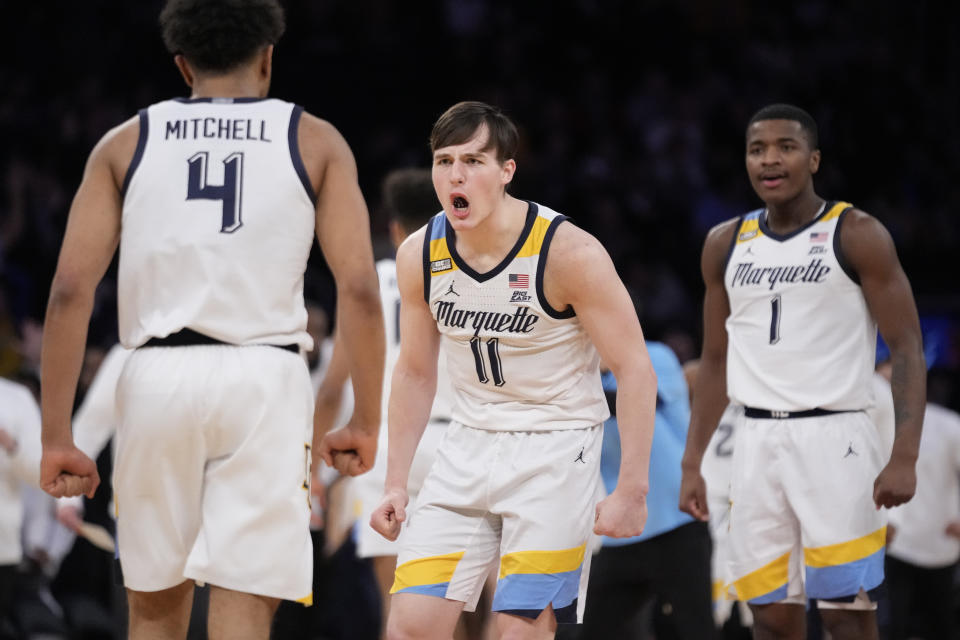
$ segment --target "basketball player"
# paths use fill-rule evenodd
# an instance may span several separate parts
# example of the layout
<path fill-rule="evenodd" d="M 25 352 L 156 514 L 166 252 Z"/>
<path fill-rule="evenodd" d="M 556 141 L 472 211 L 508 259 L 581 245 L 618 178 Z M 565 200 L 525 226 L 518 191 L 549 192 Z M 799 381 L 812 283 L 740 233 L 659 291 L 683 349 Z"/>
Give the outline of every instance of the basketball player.
<path fill-rule="evenodd" d="M 912 294 L 889 234 L 877 220 L 846 202 L 827 201 L 814 192 L 813 177 L 820 165 L 816 124 L 806 112 L 791 105 L 771 105 L 754 114 L 746 130 L 746 167 L 751 183 L 766 207 L 716 226 L 708 235 L 703 249 L 702 270 L 705 282 L 704 341 L 683 468 L 681 508 L 702 519 L 709 517 L 700 465 L 706 447 L 728 400 L 745 406 L 734 452 L 730 521 L 730 567 L 737 598 L 751 603 L 755 638 L 804 638 L 804 598 L 817 599 L 824 624 L 835 640 L 877 637 L 874 590 L 882 584 L 886 518 L 879 508 L 899 505 L 913 496 L 925 390 L 925 373 L 918 316 Z M 872 382 L 877 326 L 892 351 L 896 434 L 892 455 L 885 456 L 878 431 L 864 411 L 872 404 Z"/>
<path fill-rule="evenodd" d="M 315 233 L 338 284 L 341 318 L 364 318 L 364 322 L 341 322 L 358 396 L 358 413 L 333 445 L 342 471 L 356 471 L 372 465 L 379 419 L 383 353 L 383 329 L 366 212 L 349 146 L 330 124 L 304 113 L 299 106 L 268 98 L 273 48 L 284 28 L 283 12 L 277 0 L 169 0 L 159 16 L 165 41 L 191 91 L 191 98 L 156 103 L 108 133 L 93 150 L 72 207 L 48 306 L 42 357 L 43 454 L 40 485 L 54 496 L 93 494 L 99 481 L 92 461 L 73 445 L 69 419 L 94 293 L 119 244 L 118 296 L 120 343 L 132 350 L 118 383 L 119 421 L 114 482 L 120 560 L 129 602 L 131 638 L 185 637 L 194 581 L 211 584 L 209 628 L 211 638 L 266 638 L 279 599 L 310 601 L 312 554 L 308 527 L 310 432 L 313 398 L 306 362 L 298 352 L 312 348 L 303 296 L 303 275 Z"/>
<path fill-rule="evenodd" d="M 473 610 L 491 565 L 500 571 L 492 606 L 503 638 L 553 637 L 558 621 L 576 622 L 582 613 L 589 562 L 587 544 L 592 529 L 603 536 L 639 535 L 645 522 L 649 456 L 657 386 L 633 304 L 610 259 L 598 241 L 547 207 L 510 196 L 506 190 L 515 172 L 518 135 L 515 125 L 496 108 L 475 101 L 453 105 L 437 121 L 431 133 L 434 186 L 444 210 L 402 244 L 397 253 L 397 274 L 401 300 L 401 349 L 392 379 L 389 406 L 389 453 L 384 497 L 370 524 L 388 539 L 395 539 L 408 515 L 407 480 L 417 444 L 429 417 L 437 382 L 437 359 L 442 348 L 453 390 L 452 419 L 411 513 L 398 559 L 388 629 L 388 638 L 449 638 L 462 609 Z M 609 413 L 600 381 L 599 356 L 608 364 L 620 383 L 619 414 L 624 460 L 616 490 L 597 505 L 601 484 L 598 471 L 603 422 Z"/>
<path fill-rule="evenodd" d="M 369 526 L 369 520 L 383 493 L 387 460 L 387 428 L 381 427 L 376 459 L 372 471 L 350 480 L 349 495 L 359 511 L 359 525 L 356 531 L 357 555 L 362 558 L 371 558 L 381 597 L 384 630 L 389 606 L 389 590 L 393 582 L 398 543 L 384 538 Z M 422 227 L 429 218 L 438 211 L 439 205 L 429 169 L 411 169 L 392 170 L 384 180 L 383 197 L 390 216 L 389 230 L 391 242 L 397 248 L 409 234 Z M 447 382 L 442 374 L 430 414 L 430 418 L 416 452 L 408 481 L 408 491 L 414 500 L 433 461 L 435 450 L 450 420 L 450 401 Z M 387 341 L 384 383 L 384 405 L 388 398 L 391 373 L 399 355 L 400 343 L 399 325 L 400 295 L 397 286 L 396 261 L 391 257 L 376 262 Z M 335 340 L 330 366 L 318 391 L 315 415 L 315 439 L 323 436 L 331 427 L 339 413 L 347 371 L 340 342 Z M 385 419 L 387 414 L 385 405 L 381 416 Z"/>

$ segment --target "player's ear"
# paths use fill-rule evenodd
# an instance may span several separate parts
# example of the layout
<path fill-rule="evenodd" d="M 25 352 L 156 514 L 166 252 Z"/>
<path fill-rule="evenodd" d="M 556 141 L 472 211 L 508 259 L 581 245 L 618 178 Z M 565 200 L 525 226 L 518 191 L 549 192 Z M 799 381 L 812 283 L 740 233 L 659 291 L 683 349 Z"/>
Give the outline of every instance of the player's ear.
<path fill-rule="evenodd" d="M 809 165 L 811 174 L 816 174 L 818 171 L 821 158 L 821 153 L 819 149 L 812 151 L 810 158 L 810 162 Z"/>
<path fill-rule="evenodd" d="M 195 76 L 186 58 L 181 53 L 174 56 L 174 61 L 184 80 L 188 87 L 193 87 Z"/>
<path fill-rule="evenodd" d="M 272 72 L 272 56 L 274 48 L 273 43 L 264 47 L 261 52 L 259 69 L 261 76 L 265 78 L 269 82 Z"/>
<path fill-rule="evenodd" d="M 503 185 L 507 185 L 512 181 L 516 168 L 515 160 L 509 159 L 504 162 L 501 166 L 501 181 Z"/>

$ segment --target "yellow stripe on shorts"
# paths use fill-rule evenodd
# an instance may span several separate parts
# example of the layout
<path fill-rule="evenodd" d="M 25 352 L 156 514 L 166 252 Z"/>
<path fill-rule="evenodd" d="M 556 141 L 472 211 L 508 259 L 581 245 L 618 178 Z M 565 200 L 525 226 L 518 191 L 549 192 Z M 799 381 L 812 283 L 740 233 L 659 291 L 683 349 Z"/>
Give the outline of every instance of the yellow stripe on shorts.
<path fill-rule="evenodd" d="M 837 544 L 814 548 L 804 548 L 804 561 L 807 566 L 817 568 L 831 567 L 857 561 L 874 554 L 885 546 L 886 538 L 886 528 L 885 526 L 867 535 L 850 541 Z"/>
<path fill-rule="evenodd" d="M 733 584 L 738 599 L 746 601 L 765 595 L 787 584 L 790 552 L 788 552 L 768 564 L 737 580 Z"/>
<path fill-rule="evenodd" d="M 450 581 L 459 562 L 465 553 L 461 551 L 454 553 L 420 558 L 409 561 L 397 567 L 395 577 L 395 581 L 390 591 L 392 593 L 412 587 L 445 583 Z"/>
<path fill-rule="evenodd" d="M 501 559 L 499 579 L 515 574 L 552 574 L 563 573 L 577 570 L 582 564 L 585 553 L 586 543 L 578 547 L 568 549 L 551 551 L 522 551 L 505 554 Z"/>

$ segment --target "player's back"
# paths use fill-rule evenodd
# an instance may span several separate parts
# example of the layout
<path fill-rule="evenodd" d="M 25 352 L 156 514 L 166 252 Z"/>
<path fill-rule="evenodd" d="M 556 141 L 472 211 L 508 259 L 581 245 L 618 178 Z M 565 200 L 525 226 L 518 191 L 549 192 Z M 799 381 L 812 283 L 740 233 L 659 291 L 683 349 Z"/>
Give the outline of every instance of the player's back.
<path fill-rule="evenodd" d="M 152 337 L 163 337 L 186 328 L 231 344 L 297 344 L 309 349 L 303 294 L 303 277 L 314 234 L 314 195 L 299 153 L 297 137 L 301 108 L 276 99 L 213 99 L 169 100 L 140 110 L 140 137 L 124 186 L 119 275 L 119 315 L 121 342 L 128 348 L 138 347 Z"/>

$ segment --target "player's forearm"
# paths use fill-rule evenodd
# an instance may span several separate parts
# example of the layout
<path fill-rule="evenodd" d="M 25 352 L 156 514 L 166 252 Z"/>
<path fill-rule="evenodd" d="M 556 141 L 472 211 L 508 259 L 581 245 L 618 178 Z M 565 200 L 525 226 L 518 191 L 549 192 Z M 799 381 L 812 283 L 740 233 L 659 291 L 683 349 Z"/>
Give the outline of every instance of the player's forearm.
<path fill-rule="evenodd" d="M 690 423 L 683 457 L 681 463 L 683 468 L 699 472 L 704 453 L 729 401 L 726 392 L 725 358 L 715 356 L 711 357 L 705 354 L 701 361 L 694 389 Z"/>
<path fill-rule="evenodd" d="M 916 462 L 919 450 L 925 404 L 926 386 L 926 370 L 921 346 L 917 343 L 909 346 L 891 345 L 891 389 L 893 397 L 895 420 L 895 439 L 891 457 L 910 462 Z"/>
<path fill-rule="evenodd" d="M 344 344 L 355 401 L 355 415 L 360 414 L 362 424 L 379 426 L 380 420 L 385 348 L 385 334 L 379 293 L 374 285 L 372 289 L 368 287 L 346 289 L 338 303 L 338 333 Z"/>
<path fill-rule="evenodd" d="M 71 417 L 76 387 L 82 364 L 89 320 L 93 305 L 93 290 L 85 291 L 71 287 L 62 287 L 55 281 L 51 292 L 44 326 L 41 359 L 41 388 L 42 442 L 44 447 L 70 445 L 73 441 L 71 431 Z"/>
<path fill-rule="evenodd" d="M 617 420 L 621 443 L 621 462 L 616 489 L 628 491 L 632 494 L 646 495 L 649 488 L 649 463 L 654 429 L 657 391 L 657 378 L 652 366 L 647 361 L 646 366 L 638 365 L 614 373 L 617 379 Z"/>
<path fill-rule="evenodd" d="M 410 469 L 417 447 L 428 422 L 436 388 L 436 379 L 407 370 L 401 364 L 395 368 L 391 381 L 391 392 L 388 410 L 388 457 L 385 488 L 406 488 Z"/>

